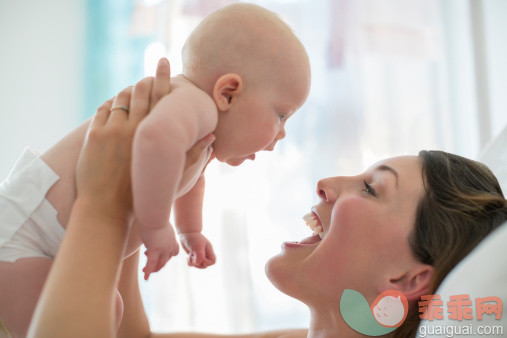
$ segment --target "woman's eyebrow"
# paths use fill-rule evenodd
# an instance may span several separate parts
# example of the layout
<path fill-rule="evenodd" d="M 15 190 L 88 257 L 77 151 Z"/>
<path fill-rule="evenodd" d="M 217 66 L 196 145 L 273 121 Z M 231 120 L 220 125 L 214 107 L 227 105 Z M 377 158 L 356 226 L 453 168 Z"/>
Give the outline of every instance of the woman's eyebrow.
<path fill-rule="evenodd" d="M 387 171 L 391 173 L 395 176 L 396 180 L 396 187 L 398 190 L 398 172 L 393 168 L 387 165 L 383 164 L 378 166 L 373 170 L 378 171 Z"/>

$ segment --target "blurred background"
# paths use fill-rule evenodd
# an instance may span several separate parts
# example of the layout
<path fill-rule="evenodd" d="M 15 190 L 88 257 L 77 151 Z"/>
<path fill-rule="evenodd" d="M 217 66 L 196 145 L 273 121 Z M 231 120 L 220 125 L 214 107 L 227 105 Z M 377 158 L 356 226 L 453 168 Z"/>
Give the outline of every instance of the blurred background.
<path fill-rule="evenodd" d="M 302 239 L 310 234 L 301 218 L 318 201 L 315 191 L 317 180 L 329 176 L 356 174 L 380 159 L 400 154 L 415 154 L 422 149 L 441 149 L 476 159 L 488 142 L 503 130 L 507 123 L 507 0 L 259 0 L 254 2 L 278 13 L 293 29 L 307 48 L 312 68 L 312 89 L 307 102 L 287 124 L 287 138 L 271 153 L 265 153 L 237 168 L 213 162 L 208 168 L 204 215 L 204 232 L 214 245 L 218 263 L 204 271 L 187 268 L 183 253 L 171 260 L 164 270 L 152 276 L 149 282 L 140 281 L 146 309 L 153 329 L 158 331 L 195 330 L 227 333 L 307 326 L 308 316 L 305 306 L 277 291 L 264 276 L 264 262 L 280 251 L 281 241 Z M 42 152 L 93 114 L 100 104 L 144 76 L 153 74 L 158 58 L 168 56 L 174 75 L 181 70 L 180 50 L 187 36 L 202 18 L 215 9 L 237 1 L 227 0 L 46 0 L 1 0 L 0 8 L 0 179 L 5 178 L 26 145 Z"/>

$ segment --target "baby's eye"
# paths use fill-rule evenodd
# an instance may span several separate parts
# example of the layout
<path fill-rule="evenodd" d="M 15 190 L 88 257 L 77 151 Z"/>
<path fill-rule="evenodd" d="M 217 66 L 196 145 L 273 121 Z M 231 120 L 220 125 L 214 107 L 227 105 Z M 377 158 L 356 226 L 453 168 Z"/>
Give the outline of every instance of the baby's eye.
<path fill-rule="evenodd" d="M 281 121 L 285 120 L 287 117 L 287 115 L 282 113 L 280 113 L 278 114 L 280 121 Z"/>
<path fill-rule="evenodd" d="M 371 195 L 376 197 L 377 195 L 376 191 L 364 180 L 363 182 L 365 187 L 366 188 L 362 189 L 363 191 L 368 193 L 371 194 Z"/>

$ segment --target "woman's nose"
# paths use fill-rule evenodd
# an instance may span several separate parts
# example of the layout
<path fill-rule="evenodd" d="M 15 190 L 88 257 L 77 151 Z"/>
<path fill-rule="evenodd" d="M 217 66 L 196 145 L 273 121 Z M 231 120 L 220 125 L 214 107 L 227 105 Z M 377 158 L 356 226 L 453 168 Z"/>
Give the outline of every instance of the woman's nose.
<path fill-rule="evenodd" d="M 319 181 L 317 185 L 317 193 L 320 198 L 321 199 L 326 202 L 332 203 L 336 200 L 338 193 L 337 195 L 336 183 L 337 177 L 329 177 L 331 178 L 326 178 Z"/>

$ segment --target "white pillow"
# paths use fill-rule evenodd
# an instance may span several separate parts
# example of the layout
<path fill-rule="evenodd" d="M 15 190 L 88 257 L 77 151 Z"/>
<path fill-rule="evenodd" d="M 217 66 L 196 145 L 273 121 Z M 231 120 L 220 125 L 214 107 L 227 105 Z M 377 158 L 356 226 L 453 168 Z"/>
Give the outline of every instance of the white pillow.
<path fill-rule="evenodd" d="M 439 295 L 443 303 L 443 320 L 424 320 L 420 323 L 417 337 L 443 337 L 466 336 L 473 337 L 488 336 L 495 337 L 507 336 L 507 315 L 504 309 L 500 320 L 491 315 L 483 315 L 482 320 L 478 320 L 476 309 L 476 298 L 481 298 L 493 296 L 499 297 L 507 309 L 507 221 L 485 239 L 461 262 L 451 272 L 444 280 L 435 294 Z M 479 157 L 479 161 L 485 163 L 493 172 L 498 179 L 505 196 L 507 192 L 507 124 L 500 134 L 487 145 Z M 451 296 L 467 294 L 471 300 L 472 320 L 450 320 L 447 304 Z M 478 332 L 478 330 L 501 330 L 497 334 L 485 332 Z M 471 334 L 465 335 L 463 330 L 470 330 Z M 461 329 L 461 336 L 457 333 Z"/>
<path fill-rule="evenodd" d="M 507 194 L 507 124 L 499 135 L 490 142 L 485 148 L 482 152 L 478 160 L 482 162 L 488 166 L 493 172 L 498 179 L 504 195 Z"/>
<path fill-rule="evenodd" d="M 507 316 L 505 309 L 502 309 L 501 319 L 497 320 L 494 314 L 489 315 L 484 314 L 482 320 L 478 320 L 476 309 L 476 298 L 499 297 L 503 304 L 503 307 L 507 307 L 507 221 L 487 237 L 468 255 L 458 264 L 444 280 L 436 292 L 443 302 L 443 320 L 422 320 L 419 326 L 417 337 L 452 337 L 456 336 L 483 337 L 507 337 Z M 450 319 L 447 304 L 451 296 L 464 294 L 469 295 L 472 311 L 472 319 L 459 321 Z M 463 330 L 471 330 L 471 335 L 463 335 Z M 498 330 L 497 334 L 492 333 L 484 330 Z M 462 335 L 457 335 L 459 329 Z"/>

